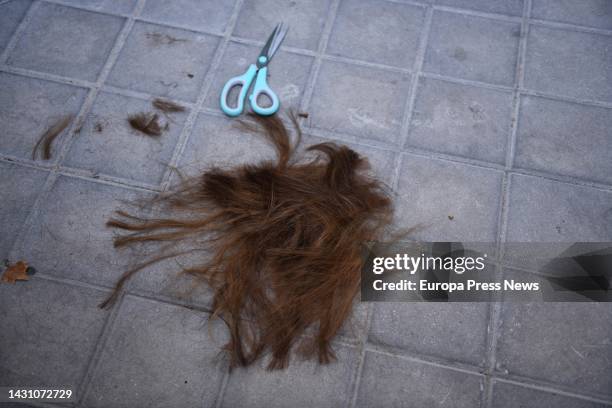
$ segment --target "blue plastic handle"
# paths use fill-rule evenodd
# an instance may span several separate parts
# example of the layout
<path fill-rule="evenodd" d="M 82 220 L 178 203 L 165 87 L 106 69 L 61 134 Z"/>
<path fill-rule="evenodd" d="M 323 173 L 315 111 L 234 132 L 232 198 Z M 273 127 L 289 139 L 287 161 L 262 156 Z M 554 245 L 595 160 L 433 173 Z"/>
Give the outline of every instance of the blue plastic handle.
<path fill-rule="evenodd" d="M 247 70 L 243 75 L 237 76 L 232 78 L 226 82 L 221 93 L 220 100 L 220 106 L 224 113 L 231 117 L 239 116 L 243 111 L 245 98 L 251 84 L 257 73 L 257 67 L 255 64 L 251 64 Z M 230 90 L 236 86 L 241 86 L 240 94 L 238 95 L 237 106 L 233 108 L 228 105 L 227 100 Z M 259 75 L 258 80 L 259 82 Z"/>
<path fill-rule="evenodd" d="M 264 116 L 272 115 L 278 111 L 280 103 L 277 96 L 267 84 L 267 67 L 261 67 L 258 72 L 253 91 L 249 97 L 250 104 L 253 111 L 258 114 Z M 267 96 L 272 102 L 271 106 L 267 107 L 262 107 L 257 104 L 258 97 L 263 94 Z"/>

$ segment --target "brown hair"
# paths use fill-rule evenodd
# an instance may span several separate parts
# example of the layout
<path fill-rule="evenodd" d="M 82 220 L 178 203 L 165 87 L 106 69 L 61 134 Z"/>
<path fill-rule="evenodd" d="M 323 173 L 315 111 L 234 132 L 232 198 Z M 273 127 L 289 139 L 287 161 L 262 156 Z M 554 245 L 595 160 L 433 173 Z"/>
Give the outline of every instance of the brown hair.
<path fill-rule="evenodd" d="M 212 168 L 196 178 L 183 180 L 175 191 L 158 199 L 166 218 L 140 218 L 121 211 L 106 225 L 131 232 L 115 238 L 115 247 L 144 243 L 162 243 L 177 248 L 182 244 L 206 237 L 210 257 L 199 266 L 184 269 L 188 273 L 211 286 L 214 292 L 212 317 L 220 317 L 228 326 L 230 339 L 227 345 L 231 367 L 250 365 L 268 351 L 272 354 L 268 369 L 286 368 L 293 346 L 306 358 L 317 356 L 320 363 L 327 363 L 335 357 L 329 344 L 350 314 L 359 288 L 364 244 L 377 238 L 392 219 L 391 201 L 382 183 L 366 175 L 367 161 L 350 148 L 332 143 L 323 143 L 311 146 L 306 150 L 318 153 L 315 159 L 298 160 L 295 151 L 302 137 L 295 116 L 291 117 L 296 129 L 296 141 L 292 144 L 289 133 L 279 118 L 254 116 L 257 125 L 246 125 L 251 130 L 259 128 L 276 149 L 277 160 L 239 166 L 227 169 Z M 127 279 L 146 265 L 178 255 L 168 254 L 159 256 L 124 274 L 117 284 L 114 293 L 102 306 L 111 304 Z"/>
<path fill-rule="evenodd" d="M 43 133 L 35 145 L 32 152 L 32 160 L 35 160 L 40 147 L 42 146 L 42 158 L 45 160 L 49 160 L 51 157 L 51 150 L 52 144 L 57 137 L 66 129 L 73 119 L 73 115 L 66 115 L 58 120 Z"/>

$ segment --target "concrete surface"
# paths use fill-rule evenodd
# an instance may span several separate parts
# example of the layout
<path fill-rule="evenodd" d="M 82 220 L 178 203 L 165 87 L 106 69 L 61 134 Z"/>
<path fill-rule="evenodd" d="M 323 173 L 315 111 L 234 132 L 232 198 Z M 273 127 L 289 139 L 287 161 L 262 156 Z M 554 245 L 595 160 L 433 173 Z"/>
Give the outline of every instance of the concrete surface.
<path fill-rule="evenodd" d="M 396 190 L 397 225 L 425 225 L 414 234 L 417 239 L 493 241 L 493 266 L 502 257 L 505 241 L 612 241 L 612 0 L 433 0 L 429 1 L 345 0 L 176 0 L 13 0 L 0 2 L 0 258 L 27 259 L 40 270 L 30 282 L 0 286 L 0 386 L 73 386 L 80 407 L 311 407 L 612 407 L 612 304 L 499 303 L 461 304 L 362 304 L 335 343 L 339 362 L 325 367 L 295 360 L 286 372 L 267 373 L 261 365 L 229 373 L 217 353 L 226 334 L 220 324 L 206 325 L 206 313 L 180 306 L 209 307 L 210 296 L 206 290 L 190 292 L 188 281 L 171 279 L 172 262 L 140 274 L 111 312 L 95 307 L 130 261 L 130 252 L 114 251 L 105 222 L 120 202 L 167 189 L 174 175 L 168 164 L 193 174 L 207 166 L 257 160 L 272 153 L 264 143 L 238 132 L 216 106 L 222 82 L 246 69 L 277 20 L 291 25 L 287 40 L 270 67 L 270 85 L 279 93 L 284 108 L 294 107 L 311 114 L 303 121 L 306 144 L 334 138 L 369 156 L 378 175 Z M 168 118 L 169 129 L 158 141 L 129 131 L 124 116 L 143 109 L 156 96 L 168 97 L 188 108 Z M 38 136 L 59 116 L 72 113 L 77 119 L 55 142 L 51 161 L 31 160 L 31 149 Z"/>

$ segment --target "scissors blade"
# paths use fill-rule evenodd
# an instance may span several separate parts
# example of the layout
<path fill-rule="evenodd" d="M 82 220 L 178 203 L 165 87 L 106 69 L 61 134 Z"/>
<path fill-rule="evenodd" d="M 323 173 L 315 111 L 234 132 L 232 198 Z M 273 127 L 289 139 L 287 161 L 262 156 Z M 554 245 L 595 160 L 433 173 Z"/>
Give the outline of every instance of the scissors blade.
<path fill-rule="evenodd" d="M 259 60 L 259 57 L 266 57 L 266 59 L 269 59 L 269 54 L 268 56 L 269 50 L 279 29 L 280 25 L 280 24 L 275 27 L 275 28 L 267 40 L 259 55 L 258 60 Z M 262 66 L 268 64 L 266 63 L 267 64 L 263 64 Z"/>
<path fill-rule="evenodd" d="M 260 66 L 260 68 L 268 64 L 282 42 L 287 32 L 287 29 L 284 23 L 279 23 L 274 30 L 266 42 L 260 53 L 259 57 L 266 57 L 266 62 Z"/>
<path fill-rule="evenodd" d="M 281 23 L 277 26 L 278 28 L 275 35 L 274 39 L 268 51 L 268 60 L 271 60 L 274 55 L 284 39 L 288 31 L 288 27 L 283 24 L 285 23 Z"/>

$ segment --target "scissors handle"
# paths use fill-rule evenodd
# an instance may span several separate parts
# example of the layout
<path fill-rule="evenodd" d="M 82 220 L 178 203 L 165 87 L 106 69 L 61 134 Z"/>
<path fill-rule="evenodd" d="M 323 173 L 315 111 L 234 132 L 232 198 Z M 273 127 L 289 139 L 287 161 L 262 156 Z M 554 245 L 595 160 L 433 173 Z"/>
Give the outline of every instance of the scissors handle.
<path fill-rule="evenodd" d="M 224 113 L 231 117 L 239 116 L 243 111 L 245 98 L 251 84 L 257 73 L 257 67 L 255 64 L 251 64 L 245 73 L 239 76 L 233 77 L 226 82 L 221 93 L 220 100 L 220 106 Z M 227 100 L 230 90 L 236 86 L 240 86 L 241 88 L 236 107 L 233 108 L 229 106 Z"/>
<path fill-rule="evenodd" d="M 278 97 L 268 85 L 267 82 L 267 67 L 261 67 L 258 72 L 253 91 L 249 97 L 250 104 L 253 111 L 258 114 L 264 116 L 272 115 L 278 111 L 280 103 Z M 272 102 L 271 106 L 267 107 L 261 107 L 257 102 L 260 95 L 266 95 Z"/>

